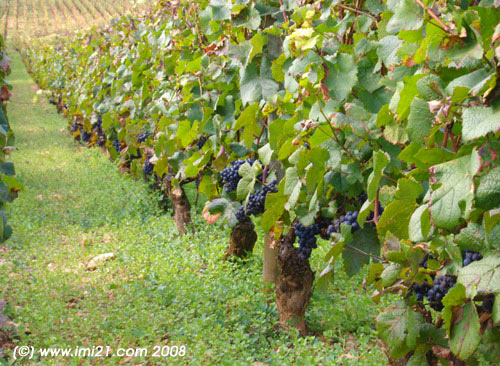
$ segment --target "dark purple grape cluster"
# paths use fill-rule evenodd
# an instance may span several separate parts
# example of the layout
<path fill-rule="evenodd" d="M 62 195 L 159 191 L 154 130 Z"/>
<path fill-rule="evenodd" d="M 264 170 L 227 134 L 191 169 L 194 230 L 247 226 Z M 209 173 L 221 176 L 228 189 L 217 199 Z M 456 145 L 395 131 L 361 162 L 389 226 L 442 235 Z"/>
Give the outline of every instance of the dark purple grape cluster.
<path fill-rule="evenodd" d="M 326 229 L 332 224 L 332 220 L 333 219 L 321 216 L 315 220 L 315 223 L 319 225 L 320 230 Z"/>
<path fill-rule="evenodd" d="M 491 313 L 493 312 L 493 308 L 495 300 L 495 296 L 493 294 L 489 294 L 487 299 L 483 301 L 482 306 L 486 312 Z"/>
<path fill-rule="evenodd" d="M 80 125 L 76 122 L 74 122 L 71 127 L 71 133 L 75 133 L 78 129 L 79 131 Z"/>
<path fill-rule="evenodd" d="M 423 282 L 425 283 L 420 284 L 418 283 L 414 283 L 411 288 L 411 289 L 415 294 L 418 301 L 422 302 L 425 296 L 426 298 L 428 291 L 433 287 L 427 283 Z M 427 263 L 429 258 L 434 258 L 428 254 L 425 254 L 424 258 L 419 262 L 419 267 L 422 268 L 427 268 L 428 263 Z"/>
<path fill-rule="evenodd" d="M 246 221 L 250 218 L 246 215 L 245 211 L 244 206 L 240 206 L 235 215 L 238 221 L 241 222 Z"/>
<path fill-rule="evenodd" d="M 426 295 L 431 307 L 437 311 L 441 311 L 444 307 L 441 301 L 448 292 L 456 283 L 456 278 L 449 276 L 439 276 L 434 279 L 433 286 L 428 291 Z"/>
<path fill-rule="evenodd" d="M 83 142 L 89 142 L 90 138 L 91 138 L 91 134 L 86 132 L 82 127 L 80 130 L 80 132 L 81 138 Z"/>
<path fill-rule="evenodd" d="M 143 167 L 143 173 L 147 176 L 151 175 L 153 171 L 155 165 L 150 162 L 150 158 L 148 156 L 145 161 Z"/>
<path fill-rule="evenodd" d="M 202 149 L 204 145 L 207 141 L 208 140 L 206 136 L 203 136 L 198 140 L 197 145 L 198 149 Z"/>
<path fill-rule="evenodd" d="M 268 193 L 277 192 L 276 186 L 277 182 L 276 179 L 269 184 L 263 186 L 262 190 L 260 189 L 255 190 L 254 193 L 250 194 L 246 210 L 246 214 L 249 216 L 252 215 L 256 215 L 264 212 L 265 206 L 265 200 Z"/>
<path fill-rule="evenodd" d="M 140 134 L 137 141 L 138 143 L 142 143 L 150 136 L 149 132 L 144 132 Z"/>
<path fill-rule="evenodd" d="M 97 144 L 101 147 L 105 145 L 106 141 L 106 136 L 102 134 L 101 136 L 101 133 L 98 137 Z"/>
<path fill-rule="evenodd" d="M 118 139 L 116 137 L 112 144 L 115 149 L 119 154 L 121 150 L 121 148 L 120 143 Z"/>
<path fill-rule="evenodd" d="M 341 215 L 339 219 L 335 219 L 331 225 L 329 225 L 327 233 L 330 237 L 333 233 L 340 233 L 342 224 L 351 226 L 351 231 L 354 232 L 360 229 L 360 227 L 357 221 L 359 211 L 348 211 L 345 215 Z"/>
<path fill-rule="evenodd" d="M 427 283 L 421 283 L 423 284 L 415 283 L 412 285 L 412 289 L 415 294 L 418 301 L 423 301 L 424 297 L 426 297 L 429 291 L 432 287 L 432 286 Z"/>
<path fill-rule="evenodd" d="M 384 210 L 380 205 L 380 202 L 378 205 L 378 215 L 379 217 L 383 214 Z M 367 221 L 370 221 L 374 219 L 374 213 L 375 212 L 371 211 L 369 217 L 368 215 Z"/>
<path fill-rule="evenodd" d="M 243 221 L 247 220 L 249 215 L 256 215 L 264 212 L 265 206 L 265 201 L 267 194 L 277 192 L 276 186 L 278 181 L 274 180 L 270 184 L 262 186 L 262 189 L 257 189 L 254 193 L 250 194 L 247 206 L 245 212 L 245 207 L 241 206 L 238 210 L 236 214 L 238 221 Z"/>
<path fill-rule="evenodd" d="M 463 254 L 463 265 L 464 267 L 472 263 L 473 262 L 481 260 L 483 257 L 480 253 L 472 251 L 466 250 L 465 250 Z"/>
<path fill-rule="evenodd" d="M 97 145 L 101 147 L 105 145 L 106 140 L 106 136 L 103 131 L 102 128 L 102 115 L 100 114 L 99 113 L 97 122 L 95 125 L 97 133 Z"/>
<path fill-rule="evenodd" d="M 304 260 L 309 258 L 313 249 L 317 247 L 317 241 L 316 237 L 320 232 L 320 228 L 318 224 L 314 224 L 309 226 L 305 226 L 299 222 L 294 224 L 295 234 L 297 235 L 299 243 L 298 253 L 298 257 L 303 260 Z"/>
<path fill-rule="evenodd" d="M 251 166 L 256 160 L 251 158 L 249 159 L 239 160 L 231 162 L 231 166 L 221 171 L 221 176 L 223 183 L 224 189 L 228 192 L 235 191 L 239 182 L 241 178 L 238 172 L 240 167 L 244 164 L 248 162 Z"/>
<path fill-rule="evenodd" d="M 56 99 L 50 98 L 49 103 L 53 105 L 56 105 L 57 104 L 55 100 Z"/>

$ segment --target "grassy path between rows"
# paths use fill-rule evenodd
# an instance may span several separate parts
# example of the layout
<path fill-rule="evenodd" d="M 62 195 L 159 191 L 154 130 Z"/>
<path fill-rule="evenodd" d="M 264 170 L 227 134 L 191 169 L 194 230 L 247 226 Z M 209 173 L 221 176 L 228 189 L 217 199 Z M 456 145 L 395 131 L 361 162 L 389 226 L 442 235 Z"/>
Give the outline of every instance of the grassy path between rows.
<path fill-rule="evenodd" d="M 33 104 L 36 89 L 17 54 L 11 52 L 13 72 L 10 78 L 14 91 L 9 116 L 19 149 L 12 156 L 19 177 L 26 188 L 8 208 L 7 214 L 14 231 L 13 237 L 0 247 L 0 298 L 8 301 L 7 315 L 19 326 L 17 344 L 35 347 L 35 358 L 20 360 L 15 364 L 44 365 L 292 365 L 334 364 L 349 365 L 385 365 L 384 355 L 375 345 L 373 319 L 377 311 L 361 288 L 360 278 L 347 279 L 340 270 L 329 294 L 315 293 L 308 315 L 308 322 L 313 329 L 323 332 L 328 342 L 312 337 L 301 339 L 295 334 L 286 334 L 278 329 L 274 301 L 266 302 L 261 287 L 261 242 L 247 264 L 228 264 L 221 260 L 228 236 L 227 230 L 219 226 L 208 226 L 195 218 L 196 234 L 178 238 L 171 216 L 158 210 L 155 197 L 144 184 L 120 173 L 104 154 L 97 150 L 79 147 L 67 134 L 67 123 L 44 98 Z M 39 357 L 36 350 L 43 347 L 78 347 L 110 347 L 94 357 Z M 186 346 L 184 357 L 154 357 L 155 346 Z M 110 357 L 119 348 L 147 348 L 147 357 Z M 93 257 L 104 253 L 113 253 L 115 258 L 90 271 L 86 267 Z M 317 270 L 322 253 L 318 248 L 313 264 Z"/>

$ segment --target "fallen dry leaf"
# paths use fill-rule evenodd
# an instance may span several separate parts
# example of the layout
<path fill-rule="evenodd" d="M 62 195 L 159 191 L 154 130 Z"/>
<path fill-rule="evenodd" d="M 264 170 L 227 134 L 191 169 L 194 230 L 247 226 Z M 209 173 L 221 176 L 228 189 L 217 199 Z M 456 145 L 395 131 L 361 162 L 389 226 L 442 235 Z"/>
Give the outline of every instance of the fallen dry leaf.
<path fill-rule="evenodd" d="M 90 270 L 94 270 L 98 268 L 97 267 L 105 262 L 116 258 L 116 255 L 113 253 L 105 253 L 95 257 L 87 264 L 86 269 L 90 271 Z"/>

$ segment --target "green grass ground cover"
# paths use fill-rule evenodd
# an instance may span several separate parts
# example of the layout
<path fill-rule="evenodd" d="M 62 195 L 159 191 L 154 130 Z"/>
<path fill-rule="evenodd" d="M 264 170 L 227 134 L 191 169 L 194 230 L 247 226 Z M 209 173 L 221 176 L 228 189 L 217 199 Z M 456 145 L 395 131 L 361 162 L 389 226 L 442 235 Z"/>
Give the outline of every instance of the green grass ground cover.
<path fill-rule="evenodd" d="M 222 257 L 230 232 L 220 226 L 208 226 L 195 214 L 195 234 L 178 237 L 172 218 L 158 209 L 158 197 L 149 191 L 144 183 L 124 175 L 97 149 L 83 149 L 70 139 L 66 131 L 67 123 L 45 99 L 32 104 L 35 88 L 17 54 L 11 54 L 14 59 L 10 81 L 16 89 L 8 111 L 19 149 L 12 157 L 18 173 L 26 189 L 8 209 L 7 213 L 14 231 L 13 237 L 0 248 L 0 298 L 8 301 L 7 315 L 18 324 L 18 344 L 42 347 L 110 346 L 114 350 L 118 348 L 147 347 L 150 355 L 138 358 L 37 358 L 17 363 L 35 365 L 185 365 L 386 365 L 385 356 L 375 343 L 374 319 L 378 310 L 361 287 L 362 275 L 348 279 L 340 268 L 328 293 L 315 292 L 306 317 L 312 331 L 323 332 L 323 337 L 298 338 L 298 334 L 282 332 L 277 325 L 277 314 L 273 299 L 267 302 L 262 290 L 261 271 L 261 239 L 247 264 L 223 262 Z M 186 356 L 174 358 L 153 358 L 151 354 L 155 345 L 186 346 Z M 104 253 L 114 253 L 116 258 L 89 272 L 85 267 L 93 257 Z M 318 270 L 327 245 L 313 252 L 312 268 Z"/>

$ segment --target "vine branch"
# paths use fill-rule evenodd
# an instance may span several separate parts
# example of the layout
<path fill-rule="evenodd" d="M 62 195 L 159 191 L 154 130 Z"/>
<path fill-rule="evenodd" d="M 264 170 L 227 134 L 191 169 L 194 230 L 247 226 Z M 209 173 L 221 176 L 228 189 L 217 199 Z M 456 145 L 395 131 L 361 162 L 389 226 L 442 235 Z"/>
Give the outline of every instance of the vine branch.
<path fill-rule="evenodd" d="M 442 27 L 444 31 L 448 33 L 453 34 L 448 26 L 436 15 L 432 9 L 425 6 L 421 0 L 416 0 L 416 1 L 424 10 L 426 12 Z"/>

